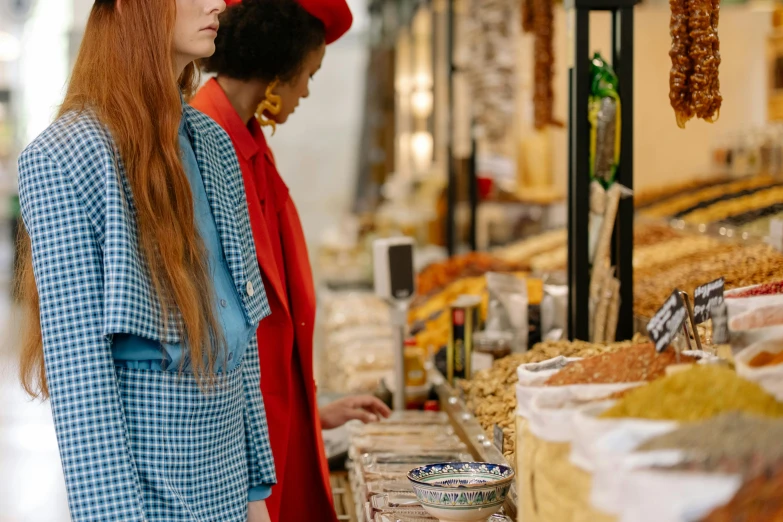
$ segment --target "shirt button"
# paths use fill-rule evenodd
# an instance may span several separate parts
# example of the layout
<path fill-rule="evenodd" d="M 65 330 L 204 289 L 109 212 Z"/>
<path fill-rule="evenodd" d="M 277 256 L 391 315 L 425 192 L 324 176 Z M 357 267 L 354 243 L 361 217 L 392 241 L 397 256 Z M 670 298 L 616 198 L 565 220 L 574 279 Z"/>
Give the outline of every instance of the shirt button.
<path fill-rule="evenodd" d="M 228 356 L 228 360 L 230 361 L 233 360 L 234 354 L 233 352 L 230 352 Z"/>
<path fill-rule="evenodd" d="M 246 285 L 246 291 L 248 296 L 253 297 L 255 292 L 254 289 L 253 285 L 251 281 L 248 281 Z"/>
<path fill-rule="evenodd" d="M 220 302 L 220 306 L 224 308 L 228 307 L 227 306 L 227 301 L 225 299 L 221 299 Z"/>

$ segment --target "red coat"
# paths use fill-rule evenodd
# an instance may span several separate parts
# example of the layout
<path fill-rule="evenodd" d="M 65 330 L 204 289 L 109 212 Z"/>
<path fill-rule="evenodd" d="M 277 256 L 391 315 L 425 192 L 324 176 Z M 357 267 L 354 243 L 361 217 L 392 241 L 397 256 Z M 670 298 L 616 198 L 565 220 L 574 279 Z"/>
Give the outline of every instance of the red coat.
<path fill-rule="evenodd" d="M 261 372 L 261 387 L 265 404 L 278 482 L 267 502 L 272 522 L 337 522 L 330 488 L 328 464 L 325 456 L 313 374 L 313 337 L 316 303 L 311 267 L 299 216 L 285 184 L 277 171 L 274 159 L 259 125 L 254 119 L 247 126 L 241 119 L 216 81 L 212 79 L 202 87 L 191 102 L 192 106 L 210 116 L 227 132 L 235 147 L 243 176 L 256 251 L 272 314 L 261 322 L 257 331 Z"/>

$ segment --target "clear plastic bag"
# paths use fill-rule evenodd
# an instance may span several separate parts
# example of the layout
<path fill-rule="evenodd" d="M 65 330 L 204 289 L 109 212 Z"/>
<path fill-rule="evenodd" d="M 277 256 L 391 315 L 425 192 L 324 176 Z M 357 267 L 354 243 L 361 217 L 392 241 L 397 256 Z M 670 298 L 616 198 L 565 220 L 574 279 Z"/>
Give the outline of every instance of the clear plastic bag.
<path fill-rule="evenodd" d="M 512 350 L 516 353 L 525 352 L 528 348 L 529 323 L 528 318 L 528 290 L 526 281 L 514 275 L 489 272 L 486 276 L 487 286 L 489 293 L 489 309 L 494 314 L 489 318 L 492 322 L 487 322 L 486 331 L 513 332 Z"/>

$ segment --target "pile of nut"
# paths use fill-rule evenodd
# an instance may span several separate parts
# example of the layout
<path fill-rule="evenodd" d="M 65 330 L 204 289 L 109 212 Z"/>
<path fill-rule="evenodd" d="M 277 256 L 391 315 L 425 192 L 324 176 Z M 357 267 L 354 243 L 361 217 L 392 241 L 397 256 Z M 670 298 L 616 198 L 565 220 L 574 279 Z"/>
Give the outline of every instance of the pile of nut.
<path fill-rule="evenodd" d="M 703 206 L 704 202 L 716 202 L 726 199 L 733 199 L 735 194 L 746 191 L 751 191 L 773 184 L 774 180 L 769 176 L 764 175 L 732 181 L 727 183 L 718 183 L 693 190 L 684 189 L 677 193 L 651 204 L 638 213 L 647 218 L 667 218 L 685 214 L 698 207 Z"/>
<path fill-rule="evenodd" d="M 539 362 L 559 356 L 574 357 L 587 357 L 612 352 L 642 342 L 642 337 L 636 337 L 632 340 L 608 345 L 595 344 L 579 341 L 570 342 L 564 341 L 539 343 L 526 353 L 514 354 L 495 362 L 491 369 L 480 371 L 469 381 L 461 381 L 461 385 L 465 393 L 466 403 L 488 435 L 492 436 L 495 424 L 502 428 L 504 435 L 504 455 L 509 463 L 515 463 L 515 423 L 517 368 L 522 364 Z"/>
<path fill-rule="evenodd" d="M 738 288 L 771 281 L 778 279 L 783 270 L 783 255 L 766 245 L 759 244 L 750 246 L 728 245 L 705 254 L 692 256 L 674 261 L 666 268 L 636 269 L 634 275 L 634 312 L 641 317 L 651 318 L 675 288 L 685 291 L 692 295 L 695 287 L 709 281 L 723 277 L 726 289 Z"/>

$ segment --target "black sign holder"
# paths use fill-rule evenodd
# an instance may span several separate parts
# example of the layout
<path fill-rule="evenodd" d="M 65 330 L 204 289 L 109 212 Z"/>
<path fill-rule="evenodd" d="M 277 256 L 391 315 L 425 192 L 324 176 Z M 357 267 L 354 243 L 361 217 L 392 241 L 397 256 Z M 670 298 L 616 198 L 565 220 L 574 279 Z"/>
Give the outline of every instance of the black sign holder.
<path fill-rule="evenodd" d="M 447 14 L 447 38 L 446 49 L 448 64 L 448 92 L 449 134 L 447 152 L 447 172 L 445 234 L 446 249 L 449 256 L 455 256 L 460 250 L 460 240 L 457 224 L 457 209 L 463 192 L 459 190 L 461 181 L 466 184 L 468 199 L 469 221 L 468 239 L 470 251 L 476 251 L 476 218 L 478 203 L 478 194 L 476 174 L 476 140 L 471 138 L 471 152 L 470 157 L 462 161 L 454 157 L 454 74 L 459 70 L 454 61 L 454 56 L 456 25 L 455 0 L 448 0 L 446 4 Z"/>
<path fill-rule="evenodd" d="M 590 129 L 588 118 L 588 100 L 590 93 L 589 53 L 590 11 L 610 11 L 612 15 L 612 64 L 619 81 L 619 93 L 622 106 L 620 163 L 615 181 L 633 190 L 633 104 L 634 30 L 634 7 L 640 0 L 571 0 L 568 5 L 574 12 L 573 56 L 574 62 L 570 71 L 568 133 L 569 139 L 568 242 L 568 278 L 569 294 L 568 329 L 569 339 L 589 340 L 589 298 L 590 268 L 588 244 L 589 202 L 590 183 L 589 166 Z M 620 286 L 620 303 L 617 334 L 617 339 L 630 339 L 633 334 L 633 232 L 634 210 L 632 198 L 622 198 L 619 204 L 612 244 L 612 263 L 616 268 Z"/>

